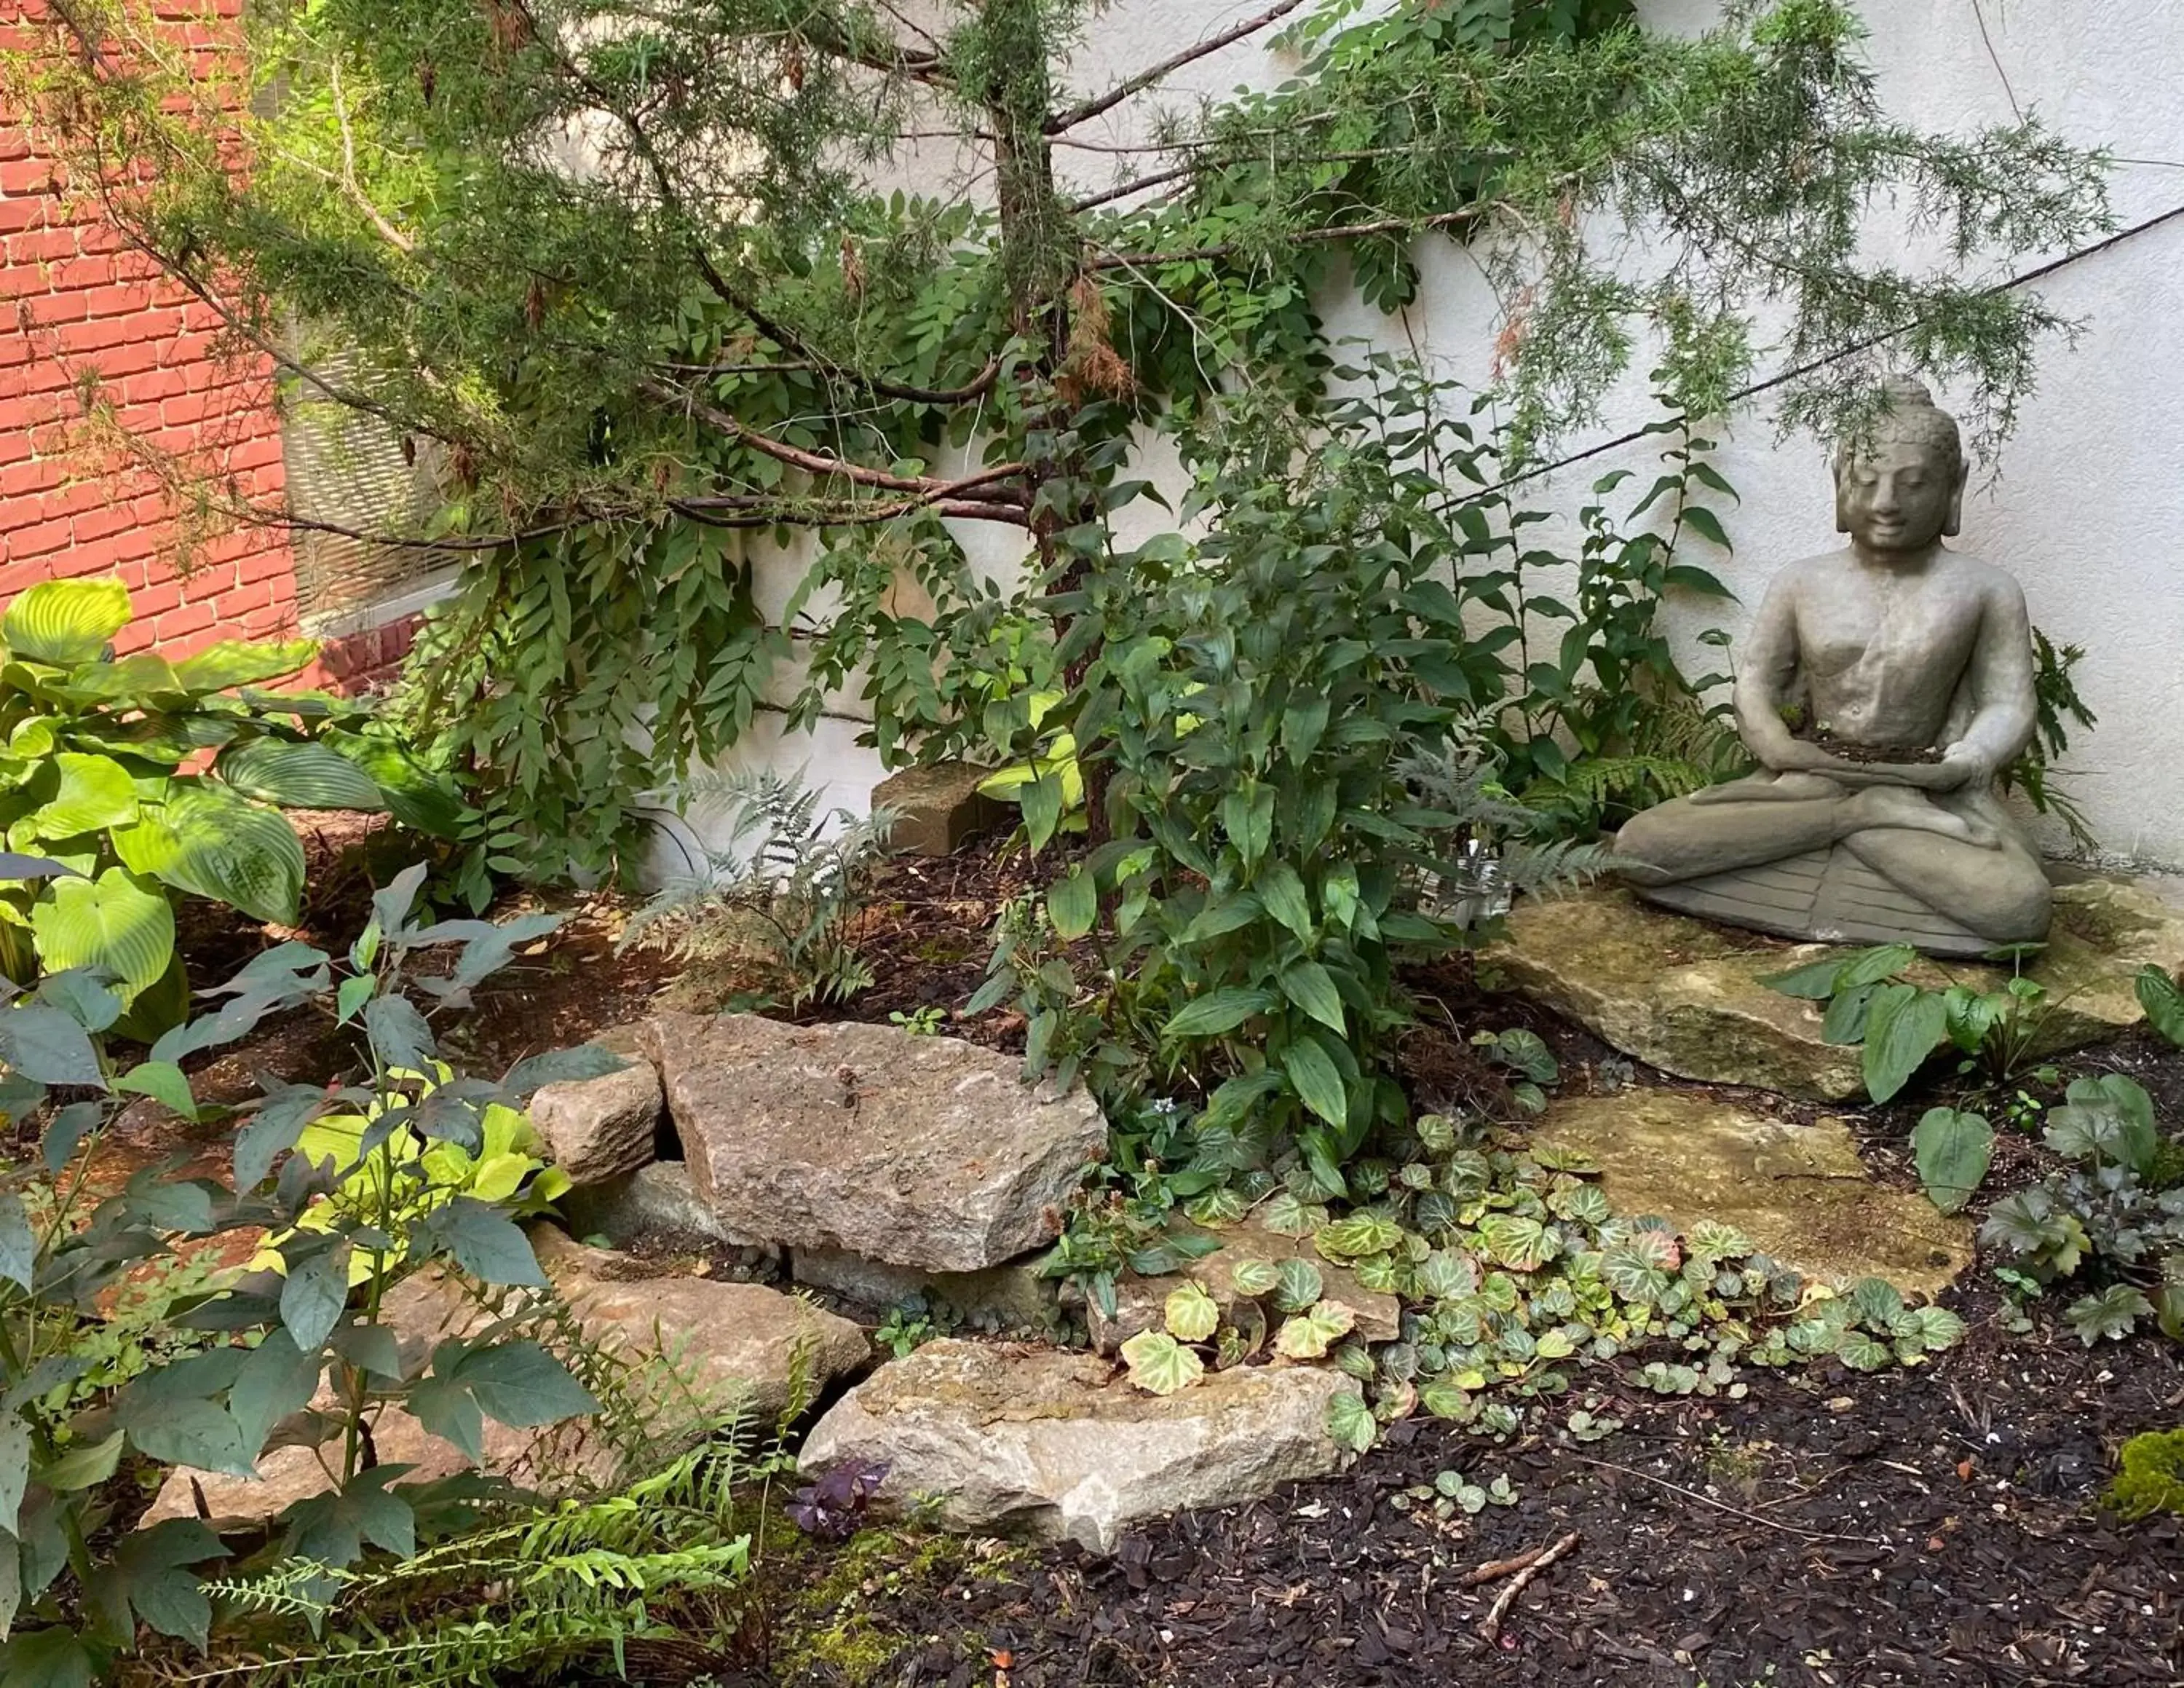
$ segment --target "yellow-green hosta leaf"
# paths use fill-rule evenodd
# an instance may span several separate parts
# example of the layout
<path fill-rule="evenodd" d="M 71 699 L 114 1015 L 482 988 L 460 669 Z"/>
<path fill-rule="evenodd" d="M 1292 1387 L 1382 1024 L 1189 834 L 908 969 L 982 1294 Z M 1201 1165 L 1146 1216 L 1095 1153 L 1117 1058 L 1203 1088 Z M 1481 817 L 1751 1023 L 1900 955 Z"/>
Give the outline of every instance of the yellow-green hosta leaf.
<path fill-rule="evenodd" d="M 48 580 L 31 586 L 16 597 L 0 622 L 0 634 L 14 657 L 65 668 L 97 660 L 112 637 L 131 619 L 129 593 L 118 579 Z"/>
<path fill-rule="evenodd" d="M 515 1154 L 500 1154 L 489 1156 L 477 1164 L 465 1193 L 483 1202 L 500 1203 L 513 1196 L 537 1163 L 526 1156 Z"/>
<path fill-rule="evenodd" d="M 1284 1322 L 1275 1337 L 1275 1353 L 1288 1359 L 1306 1360 L 1323 1358 L 1331 1346 L 1352 1329 L 1356 1317 L 1354 1311 L 1341 1302 L 1322 1300 Z"/>
<path fill-rule="evenodd" d="M 134 780 L 125 768 L 109 757 L 62 751 L 54 758 L 60 779 L 56 795 L 28 817 L 38 836 L 56 841 L 130 824 L 137 818 L 139 804 Z"/>
<path fill-rule="evenodd" d="M 1121 1345 L 1120 1353 L 1127 1366 L 1130 1383 L 1159 1396 L 1173 1394 L 1200 1381 L 1205 1370 L 1200 1357 L 1165 1332 L 1148 1331 L 1129 1339 Z"/>
<path fill-rule="evenodd" d="M 301 843 L 285 816 L 214 785 L 179 785 L 164 805 L 144 808 L 137 824 L 111 835 L 116 853 L 134 872 L 151 875 L 179 889 L 230 904 L 256 919 L 288 925 L 297 920 L 306 868 Z"/>
<path fill-rule="evenodd" d="M 309 664 L 317 655 L 320 646 L 314 640 L 298 640 L 262 643 L 224 640 L 172 665 L 181 688 L 193 694 L 204 694 L 269 680 L 298 672 Z"/>
<path fill-rule="evenodd" d="M 1187 1282 L 1167 1296 L 1164 1306 L 1164 1323 L 1168 1333 L 1182 1343 L 1196 1343 L 1210 1340 L 1219 1326 L 1220 1316 L 1218 1305 L 1204 1287 L 1195 1282 Z"/>
<path fill-rule="evenodd" d="M 47 972 L 77 967 L 103 968 L 116 977 L 125 995 L 132 998 L 162 978 L 174 953 L 176 922 L 166 897 L 120 867 L 114 867 L 93 880 L 56 880 L 32 908 L 32 926 L 41 964 Z"/>

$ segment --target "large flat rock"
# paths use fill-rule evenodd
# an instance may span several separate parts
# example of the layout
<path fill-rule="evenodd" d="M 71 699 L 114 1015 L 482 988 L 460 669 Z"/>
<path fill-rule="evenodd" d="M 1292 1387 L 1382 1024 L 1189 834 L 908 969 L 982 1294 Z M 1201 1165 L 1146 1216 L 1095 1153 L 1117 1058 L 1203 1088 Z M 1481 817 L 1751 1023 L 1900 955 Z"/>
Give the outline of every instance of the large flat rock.
<path fill-rule="evenodd" d="M 1063 1204 L 1106 1138 L 1100 1109 L 1081 1089 L 1065 1094 L 1023 1084 L 1017 1059 L 954 1038 L 912 1036 L 897 1027 L 849 1023 L 798 1027 L 745 1014 L 706 1017 L 667 1013 L 649 1021 L 648 1037 L 696 1189 L 731 1230 L 797 1248 L 841 1249 L 888 1264 L 945 1272 L 979 1272 L 1044 1245 L 1059 1234 Z"/>
<path fill-rule="evenodd" d="M 1933 1296 L 1948 1286 L 1974 1258 L 1974 1233 L 1970 1221 L 1942 1216 L 1923 1195 L 1878 1184 L 1863 1165 L 1847 1124 L 1832 1117 L 1808 1126 L 1786 1121 L 1688 1090 L 1637 1089 L 1607 1096 L 1571 1098 L 1552 1104 L 1534 1130 L 1534 1141 L 1582 1154 L 1600 1170 L 1602 1193 L 1618 1214 L 1663 1218 L 1683 1232 L 1706 1220 L 1742 1230 L 1759 1249 L 1808 1277 L 1841 1287 L 1866 1277 L 1880 1277 L 1914 1294 Z"/>
<path fill-rule="evenodd" d="M 889 1467 L 878 1500 L 896 1510 L 928 1501 L 946 1528 L 975 1531 L 1009 1530 L 1078 1541 L 1094 1552 L 1108 1552 L 1130 1523 L 1188 1507 L 1217 1506 L 1264 1496 L 1283 1483 L 1325 1475 L 1339 1469 L 1343 1456 L 1324 1428 L 1329 1400 L 1358 1385 L 1334 1369 L 1277 1366 L 1231 1368 L 1167 1397 L 1153 1397 L 1124 1383 L 1109 1363 L 1086 1354 L 941 1339 L 887 1365 L 844 1397 L 815 1427 L 802 1451 L 801 1467 L 813 1476 L 850 1462 Z"/>
<path fill-rule="evenodd" d="M 687 1275 L 635 1257 L 577 1244 L 550 1226 L 532 1232 L 540 1262 L 574 1312 L 588 1341 L 629 1362 L 632 1400 L 648 1413 L 653 1451 L 663 1461 L 690 1447 L 727 1419 L 765 1433 L 787 1409 L 805 1407 L 833 1378 L 862 1369 L 871 1361 L 871 1345 L 858 1325 L 770 1288 Z M 202 1515 L 223 1530 L 264 1523 L 295 1501 L 332 1488 L 326 1468 L 312 1448 L 290 1445 L 269 1450 L 252 1478 L 176 1467 L 142 1523 Z M 486 1418 L 482 1469 L 553 1494 L 615 1479 L 621 1457 L 583 1418 L 540 1429 L 512 1428 Z M 472 1336 L 493 1320 L 455 1280 L 430 1267 L 395 1284 L 383 1300 L 380 1321 L 394 1333 L 406 1367 L 419 1369 L 441 1339 Z M 409 1482 L 444 1477 L 470 1467 L 465 1454 L 396 1404 L 378 1409 L 370 1425 L 378 1463 L 410 1465 Z M 313 1405 L 326 1412 L 336 1403 L 330 1382 Z"/>
<path fill-rule="evenodd" d="M 1684 1078 L 1758 1087 L 1808 1100 L 1841 1101 L 1863 1093 L 1859 1051 L 1822 1040 L 1822 1007 L 1771 991 L 1760 978 L 1825 958 L 1829 946 L 1791 943 L 1646 906 L 1622 889 L 1602 888 L 1563 899 L 1527 902 L 1511 915 L 1507 938 L 1485 954 L 1512 987 L 1575 1020 L 1630 1057 Z M 2053 1053 L 2109 1037 L 2141 1018 L 2132 980 L 2148 962 L 2173 971 L 2184 965 L 2184 911 L 2131 881 L 2092 880 L 2059 887 L 2049 946 L 2028 970 L 2048 988 L 2054 1009 L 2043 1026 L 2036 1052 Z M 1911 976 L 1936 986 L 1952 977 L 1987 989 L 1999 988 L 2006 975 L 1987 964 L 1919 963 Z"/>

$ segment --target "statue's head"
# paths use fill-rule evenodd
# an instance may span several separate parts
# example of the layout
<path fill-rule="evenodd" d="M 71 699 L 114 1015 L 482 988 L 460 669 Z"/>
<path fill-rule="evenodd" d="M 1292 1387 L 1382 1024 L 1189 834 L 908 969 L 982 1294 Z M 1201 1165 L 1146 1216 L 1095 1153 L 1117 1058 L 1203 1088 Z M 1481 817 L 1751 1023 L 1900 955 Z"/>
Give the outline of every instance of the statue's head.
<path fill-rule="evenodd" d="M 1918 382 L 1897 377 L 1887 383 L 1888 410 L 1875 423 L 1869 444 L 1839 448 L 1835 461 L 1837 530 L 1852 534 L 1864 549 L 1886 552 L 1925 551 L 1942 536 L 1958 533 L 1967 469 L 1957 422 L 1934 405 L 1930 391 Z"/>

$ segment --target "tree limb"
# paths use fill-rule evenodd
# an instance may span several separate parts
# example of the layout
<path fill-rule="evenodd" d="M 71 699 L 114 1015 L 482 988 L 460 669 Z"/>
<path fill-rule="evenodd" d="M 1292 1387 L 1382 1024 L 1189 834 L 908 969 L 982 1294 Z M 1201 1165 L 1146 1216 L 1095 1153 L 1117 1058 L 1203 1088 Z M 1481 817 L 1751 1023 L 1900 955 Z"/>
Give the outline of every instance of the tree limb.
<path fill-rule="evenodd" d="M 683 409 L 730 439 L 778 461 L 822 478 L 838 478 L 884 490 L 915 494 L 922 503 L 956 498 L 972 489 L 997 487 L 997 483 L 1027 472 L 1031 466 L 1017 461 L 957 478 L 899 475 L 791 444 L 751 429 L 726 411 L 692 394 L 646 378 L 639 383 L 640 390 Z M 989 494 L 989 501 L 1021 505 L 1022 495 L 1006 498 L 1000 490 Z"/>
<path fill-rule="evenodd" d="M 1095 97 L 1048 117 L 1043 128 L 1048 135 L 1057 135 L 1106 111 L 1185 66 L 1260 31 L 1297 9 L 1304 0 L 1279 0 L 1271 8 L 1151 66 Z"/>
<path fill-rule="evenodd" d="M 1416 233 L 1483 219 L 1490 208 L 1481 204 L 1422 218 L 1389 218 L 1365 223 L 1294 231 L 1280 238 L 1282 244 L 1300 245 L 1375 235 L 1407 232 Z M 1124 254 L 1105 250 L 1088 261 L 1088 268 L 1097 270 L 1156 265 L 1234 255 L 1245 249 L 1242 243 L 1231 243 L 1163 253 Z"/>

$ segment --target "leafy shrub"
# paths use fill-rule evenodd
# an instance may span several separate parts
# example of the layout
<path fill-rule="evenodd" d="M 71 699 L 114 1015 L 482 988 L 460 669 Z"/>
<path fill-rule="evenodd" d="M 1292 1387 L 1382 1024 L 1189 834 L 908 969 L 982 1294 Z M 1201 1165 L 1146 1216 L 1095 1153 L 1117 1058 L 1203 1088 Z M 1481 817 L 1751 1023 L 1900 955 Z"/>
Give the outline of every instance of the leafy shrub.
<path fill-rule="evenodd" d="M 0 818 L 6 824 L 8 887 L 0 888 L 0 974 L 18 981 L 82 967 L 105 970 L 139 1035 L 155 1034 L 187 1013 L 187 988 L 175 947 L 170 892 L 206 897 L 271 923 L 295 922 L 306 868 L 301 846 L 279 807 L 387 811 L 426 832 L 444 832 L 458 813 L 456 803 L 391 741 L 371 732 L 366 707 L 315 693 L 271 696 L 248 688 L 302 669 L 317 652 L 313 642 L 222 643 L 175 661 L 148 651 L 115 659 L 110 644 L 131 618 L 129 593 L 112 579 L 42 582 L 18 595 L 0 622 Z"/>
<path fill-rule="evenodd" d="M 82 1683 L 133 1645 L 139 1624 L 204 1647 L 212 1614 L 201 1568 L 226 1554 L 205 1525 L 186 1518 L 121 1535 L 94 1558 L 121 1506 L 116 1473 L 144 1462 L 248 1475 L 273 1434 L 321 1448 L 336 1487 L 291 1506 L 279 1522 L 281 1550 L 337 1579 L 371 1545 L 407 1553 L 423 1516 L 476 1486 L 408 1484 L 370 1459 L 368 1421 L 396 1400 L 476 1458 L 486 1416 L 522 1428 L 593 1411 L 596 1400 L 516 1317 L 407 1362 L 376 1318 L 385 1288 L 404 1273 L 439 1260 L 470 1284 L 545 1287 L 528 1240 L 501 1207 L 472 1191 L 434 1199 L 429 1188 L 446 1163 L 405 1148 L 405 1137 L 482 1149 L 488 1109 L 515 1107 L 538 1084 L 613 1066 L 596 1048 L 522 1061 L 499 1082 L 422 1082 L 434 1045 L 427 1020 L 404 992 L 406 965 L 423 951 L 453 948 L 455 965 L 432 984 L 446 1002 L 495 967 L 542 923 L 419 925 L 410 919 L 422 867 L 375 897 L 375 917 L 343 963 L 294 941 L 265 952 L 213 993 L 214 1010 L 162 1036 L 148 1062 L 117 1074 L 96 1041 L 120 1009 L 116 996 L 82 970 L 58 973 L 0 1009 L 10 1116 L 50 1109 L 38 1160 L 0 1172 L 0 1445 L 26 1482 L 0 1492 L 11 1544 L 0 1556 L 9 1640 L 0 1653 L 0 1682 Z M 97 1199 L 99 1143 L 113 1111 L 130 1093 L 147 1094 L 192 1119 L 205 1117 L 176 1061 L 245 1037 L 269 1014 L 309 1003 L 360 1026 L 368 1077 L 358 1085 L 278 1085 L 241 1111 L 234 1135 L 232 1182 L 148 1167 Z M 181 1322 L 203 1339 L 153 1355 L 107 1400 L 81 1407 L 74 1386 L 102 1362 L 101 1299 L 173 1244 L 258 1229 L 275 1234 L 281 1274 L 277 1289 L 244 1283 L 203 1297 Z M 289 1151 L 315 1121 L 346 1112 L 368 1121 L 347 1165 Z"/>
<path fill-rule="evenodd" d="M 2103 1497 L 2105 1506 L 2126 1520 L 2136 1520 L 2160 1511 L 2184 1515 L 2184 1428 L 2163 1432 L 2148 1432 L 2130 1438 L 2121 1445 L 2119 1473 Z"/>
<path fill-rule="evenodd" d="M 621 942 L 624 946 L 666 949 L 685 963 L 737 963 L 759 980 L 741 998 L 752 1005 L 784 1004 L 794 1010 L 813 1001 L 843 1002 L 871 985 L 872 974 L 854 946 L 850 928 L 861 905 L 870 873 L 894 821 L 884 806 L 860 819 L 842 808 L 822 816 L 818 793 L 796 777 L 761 771 L 696 782 L 694 795 L 717 802 L 727 817 L 728 836 L 724 847 L 704 847 L 704 868 L 671 881 L 632 917 Z"/>
<path fill-rule="evenodd" d="M 2124 1338 L 2149 1317 L 2166 1336 L 2184 1342 L 2184 1189 L 2156 1190 L 2147 1182 L 2163 1148 L 2150 1099 L 2137 1082 L 2119 1074 L 2073 1082 L 2066 1106 L 2053 1110 L 2045 1136 L 2048 1146 L 2075 1165 L 1995 1205 L 1981 1230 L 1982 1242 L 2007 1250 L 2021 1269 L 2042 1283 L 2073 1277 L 2090 1261 L 2110 1282 L 2065 1309 L 2064 1318 L 2089 1346 L 2100 1339 Z"/>

